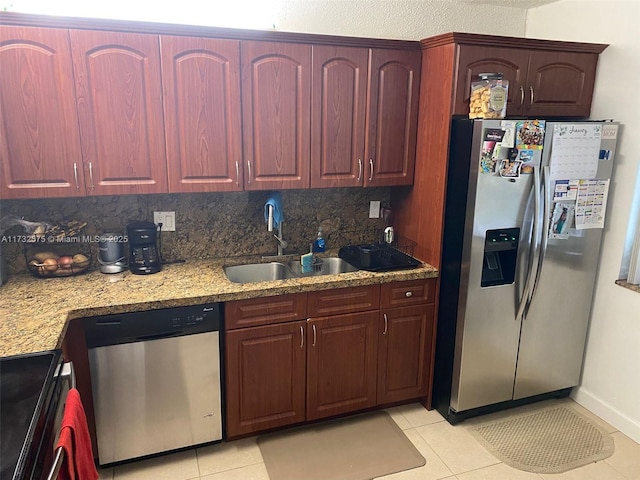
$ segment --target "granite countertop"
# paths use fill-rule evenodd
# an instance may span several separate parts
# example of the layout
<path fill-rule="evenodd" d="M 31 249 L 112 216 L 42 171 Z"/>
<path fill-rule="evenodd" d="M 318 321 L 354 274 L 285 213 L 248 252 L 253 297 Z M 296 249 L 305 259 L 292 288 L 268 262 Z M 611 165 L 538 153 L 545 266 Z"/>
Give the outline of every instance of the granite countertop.
<path fill-rule="evenodd" d="M 200 260 L 164 266 L 161 272 L 150 275 L 133 275 L 129 271 L 110 275 L 94 271 L 72 277 L 40 279 L 30 275 L 13 275 L 0 289 L 0 356 L 5 356 L 43 351 L 61 347 L 68 321 L 75 318 L 217 302 L 344 287 L 437 277 L 437 269 L 426 264 L 419 268 L 380 273 L 361 271 L 336 275 L 315 276 L 288 280 L 242 284 L 231 283 L 225 276 L 222 267 L 224 263 L 213 260 Z"/>

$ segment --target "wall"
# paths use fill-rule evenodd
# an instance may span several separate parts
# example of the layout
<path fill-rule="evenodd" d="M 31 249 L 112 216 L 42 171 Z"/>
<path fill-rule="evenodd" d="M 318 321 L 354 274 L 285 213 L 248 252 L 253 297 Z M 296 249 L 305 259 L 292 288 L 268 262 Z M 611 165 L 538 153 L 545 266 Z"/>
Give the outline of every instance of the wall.
<path fill-rule="evenodd" d="M 126 225 L 133 220 L 153 221 L 153 211 L 176 211 L 176 231 L 162 233 L 162 254 L 166 261 L 180 260 L 196 261 L 212 258 L 233 260 L 236 256 L 255 255 L 276 255 L 278 243 L 267 230 L 263 210 L 269 192 L 238 192 L 234 193 L 219 193 L 109 196 L 39 200 L 21 200 L 3 201 L 0 216 L 13 215 L 32 221 L 56 224 L 72 220 L 87 222 L 86 235 L 90 237 L 106 233 L 124 233 Z M 389 188 L 344 189 L 294 190 L 282 192 L 284 216 L 283 235 L 288 244 L 285 253 L 304 253 L 309 251 L 309 245 L 316 237 L 318 225 L 323 226 L 328 248 L 336 248 L 351 243 L 364 243 L 376 240 L 386 225 L 382 219 L 368 219 L 369 200 L 380 200 L 383 206 L 389 206 Z M 95 261 L 97 257 L 97 244 L 37 246 L 16 242 L 6 241 L 1 245 L 11 274 L 28 271 L 22 249 L 26 247 L 27 257 L 39 250 L 57 250 L 57 254 L 91 253 Z M 24 233 L 22 227 L 15 226 L 5 232 L 5 241 Z M 63 248 L 79 249 L 75 251 L 62 251 Z"/>
<path fill-rule="evenodd" d="M 637 313 L 640 309 L 640 294 L 613 284 L 618 277 L 638 166 L 640 147 L 640 117 L 637 110 L 640 105 L 640 90 L 637 85 L 640 74 L 640 45 L 637 40 L 640 29 L 640 3 L 633 1 L 583 1 L 561 0 L 560 2 L 530 10 L 527 17 L 526 36 L 531 37 L 594 42 L 611 44 L 600 57 L 591 118 L 614 118 L 624 125 L 619 141 L 619 148 L 612 180 L 608 209 L 608 217 L 593 304 L 592 315 L 581 385 L 574 395 L 576 400 L 640 443 L 640 384 L 636 370 L 640 364 L 640 324 Z"/>
<path fill-rule="evenodd" d="M 282 0 L 277 16 L 277 30 L 356 36 L 416 40 L 451 31 L 522 36 L 524 31 L 525 9 L 480 4 L 462 0 L 308 0 Z"/>
<path fill-rule="evenodd" d="M 524 33 L 525 9 L 478 4 L 478 0 L 244 0 L 203 2 L 199 0 L 181 0 L 179 7 L 169 2 L 155 2 L 151 8 L 148 2 L 132 2 L 128 0 L 111 0 L 107 2 L 92 2 L 72 0 L 0 0 L 0 9 L 5 3 L 11 11 L 57 15 L 108 18 L 229 27 L 270 29 L 275 25 L 277 30 L 284 31 L 413 40 L 451 31 L 486 33 L 520 36 Z"/>

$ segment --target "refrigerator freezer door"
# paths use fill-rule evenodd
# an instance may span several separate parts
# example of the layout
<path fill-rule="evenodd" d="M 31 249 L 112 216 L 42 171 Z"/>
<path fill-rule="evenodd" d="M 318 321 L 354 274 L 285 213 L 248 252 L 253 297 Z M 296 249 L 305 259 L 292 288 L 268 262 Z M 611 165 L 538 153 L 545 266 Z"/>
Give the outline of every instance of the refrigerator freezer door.
<path fill-rule="evenodd" d="M 523 322 L 514 392 L 514 400 L 571 387 L 578 385 L 591 307 L 594 284 L 600 252 L 602 229 L 577 230 L 567 239 L 548 239 L 536 292 Z M 607 160 L 598 161 L 597 179 L 611 179 L 616 140 L 602 140 L 601 149 L 611 152 Z M 550 133 L 554 130 L 554 123 L 548 123 L 544 163 L 548 164 L 552 141 Z M 544 199 L 549 207 L 546 211 L 553 211 L 552 193 L 548 192 Z M 554 184 L 551 180 L 551 191 Z"/>
<path fill-rule="evenodd" d="M 533 175 L 527 174 L 515 180 L 478 172 L 483 137 L 482 132 L 485 128 L 500 128 L 500 122 L 484 122 L 474 123 L 474 137 L 465 227 L 456 333 L 456 339 L 450 407 L 457 412 L 512 399 L 521 323 L 515 316 L 522 293 L 519 286 L 529 254 L 530 227 L 526 220 L 526 210 L 531 208 L 530 195 L 533 183 Z M 481 287 L 483 265 L 485 261 L 485 248 L 486 232 L 490 230 L 520 228 L 517 281 L 497 286 Z"/>

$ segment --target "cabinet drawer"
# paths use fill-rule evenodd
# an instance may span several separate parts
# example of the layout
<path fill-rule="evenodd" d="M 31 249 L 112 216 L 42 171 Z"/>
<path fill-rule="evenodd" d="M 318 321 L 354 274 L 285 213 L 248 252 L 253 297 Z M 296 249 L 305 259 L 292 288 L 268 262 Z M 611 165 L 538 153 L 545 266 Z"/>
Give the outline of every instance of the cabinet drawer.
<path fill-rule="evenodd" d="M 344 314 L 379 309 L 380 291 L 379 285 L 351 287 L 329 290 L 312 292 L 308 293 L 308 316 L 313 317 Z"/>
<path fill-rule="evenodd" d="M 381 292 L 381 308 L 413 305 L 425 303 L 435 303 L 435 295 L 436 279 L 427 279 L 425 280 L 420 280 L 390 283 L 382 285 Z"/>
<path fill-rule="evenodd" d="M 241 328 L 307 319 L 306 318 L 307 302 L 307 294 L 292 294 L 258 298 L 229 302 L 225 303 L 225 330 L 231 330 Z"/>

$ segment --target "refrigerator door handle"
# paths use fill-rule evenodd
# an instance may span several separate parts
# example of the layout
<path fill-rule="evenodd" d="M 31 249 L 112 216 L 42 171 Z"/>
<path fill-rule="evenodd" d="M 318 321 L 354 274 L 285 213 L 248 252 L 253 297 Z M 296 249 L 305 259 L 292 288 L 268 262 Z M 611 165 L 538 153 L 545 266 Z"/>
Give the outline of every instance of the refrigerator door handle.
<path fill-rule="evenodd" d="M 529 267 L 519 306 L 515 318 L 516 322 L 522 320 L 532 294 L 534 280 L 536 276 L 539 261 L 540 215 L 541 207 L 540 202 L 541 198 L 540 185 L 540 173 L 539 168 L 534 167 L 533 171 L 534 177 L 534 204 L 533 227 L 533 232 L 531 242 L 531 248 L 533 253 L 529 263 Z"/>
<path fill-rule="evenodd" d="M 549 167 L 545 166 L 542 170 L 542 180 L 543 190 L 540 196 L 542 200 L 544 216 L 543 221 L 543 226 L 541 238 L 541 251 L 538 259 L 535 276 L 527 310 L 533 301 L 539 283 L 540 275 L 545 258 L 548 242 L 548 235 L 551 211 L 551 203 L 549 199 L 551 185 Z"/>

